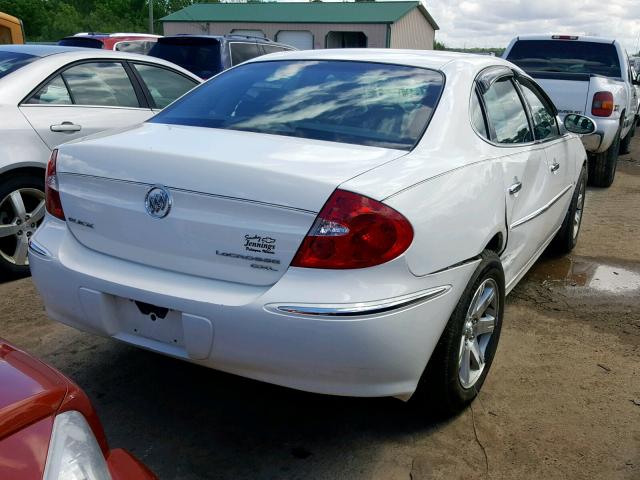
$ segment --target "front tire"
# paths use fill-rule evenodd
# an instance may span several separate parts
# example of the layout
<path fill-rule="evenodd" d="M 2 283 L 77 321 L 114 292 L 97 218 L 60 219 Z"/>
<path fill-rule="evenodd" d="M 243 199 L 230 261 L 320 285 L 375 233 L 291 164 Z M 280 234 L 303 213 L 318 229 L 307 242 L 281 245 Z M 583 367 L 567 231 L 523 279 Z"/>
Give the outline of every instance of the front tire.
<path fill-rule="evenodd" d="M 587 175 L 586 167 L 583 166 L 576 185 L 571 202 L 561 227 L 552 241 L 549 246 L 549 250 L 554 253 L 559 255 L 569 253 L 576 246 L 583 216 L 584 204 L 586 195 Z"/>
<path fill-rule="evenodd" d="M 619 130 L 612 145 L 604 152 L 596 154 L 590 155 L 588 161 L 589 169 L 589 173 L 588 177 L 590 185 L 597 187 L 607 188 L 614 182 L 615 175 L 620 148 L 620 130 Z"/>
<path fill-rule="evenodd" d="M 412 399 L 413 404 L 428 403 L 438 411 L 447 415 L 458 413 L 473 401 L 482 387 L 494 358 L 501 330 L 504 308 L 505 289 L 504 274 L 498 254 L 485 250 L 481 255 L 481 261 L 455 308 L 421 379 L 417 390 Z"/>
<path fill-rule="evenodd" d="M 31 174 L 19 174 L 1 178 L 0 183 L 0 277 L 6 277 L 11 278 L 29 275 L 28 252 L 28 242 L 31 236 L 42 221 L 45 214 L 44 187 L 44 175 L 38 176 Z"/>

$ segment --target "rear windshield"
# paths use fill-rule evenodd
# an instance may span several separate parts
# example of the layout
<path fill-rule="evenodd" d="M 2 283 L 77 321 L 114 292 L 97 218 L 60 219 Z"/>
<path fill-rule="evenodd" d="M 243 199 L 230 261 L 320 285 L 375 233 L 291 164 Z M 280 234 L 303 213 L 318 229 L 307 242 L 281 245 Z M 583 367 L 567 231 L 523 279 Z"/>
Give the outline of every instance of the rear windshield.
<path fill-rule="evenodd" d="M 69 37 L 71 38 L 66 38 L 59 41 L 58 45 L 62 46 L 91 48 L 102 49 L 103 47 L 103 42 L 100 40 L 92 38 L 74 37 Z"/>
<path fill-rule="evenodd" d="M 578 74 L 596 74 L 611 77 L 621 77 L 621 70 L 616 47 L 612 44 L 604 43 L 558 40 L 520 40 L 515 43 L 507 59 L 528 72 L 552 72 Z"/>
<path fill-rule="evenodd" d="M 363 145 L 409 150 L 417 143 L 430 120 L 443 87 L 444 79 L 442 74 L 433 70 L 403 66 L 361 62 L 331 61 L 268 61 L 245 64 L 228 71 L 198 88 L 153 118 L 151 122 L 247 131 Z"/>
<path fill-rule="evenodd" d="M 14 52 L 0 51 L 0 78 L 1 78 L 31 62 L 37 59 L 37 56 Z"/>
<path fill-rule="evenodd" d="M 192 38 L 161 38 L 150 50 L 148 54 L 154 57 L 161 58 L 176 64 L 204 79 L 210 78 L 223 70 L 220 55 L 220 44 L 218 40 L 214 39 Z"/>

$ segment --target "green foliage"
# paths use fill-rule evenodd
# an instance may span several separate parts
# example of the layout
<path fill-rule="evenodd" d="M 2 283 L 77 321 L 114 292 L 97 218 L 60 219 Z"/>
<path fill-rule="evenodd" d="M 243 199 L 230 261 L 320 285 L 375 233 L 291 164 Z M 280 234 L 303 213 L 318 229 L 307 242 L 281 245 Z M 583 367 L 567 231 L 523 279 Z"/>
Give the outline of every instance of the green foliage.
<path fill-rule="evenodd" d="M 23 22 L 28 41 L 56 41 L 63 37 L 84 31 L 105 32 L 148 32 L 148 0 L 0 0 L 0 11 L 20 18 Z M 157 20 L 162 17 L 194 3 L 203 3 L 196 0 L 153 0 L 154 18 L 156 22 L 156 31 L 160 29 Z M 220 0 L 205 0 L 209 3 L 214 3 Z"/>

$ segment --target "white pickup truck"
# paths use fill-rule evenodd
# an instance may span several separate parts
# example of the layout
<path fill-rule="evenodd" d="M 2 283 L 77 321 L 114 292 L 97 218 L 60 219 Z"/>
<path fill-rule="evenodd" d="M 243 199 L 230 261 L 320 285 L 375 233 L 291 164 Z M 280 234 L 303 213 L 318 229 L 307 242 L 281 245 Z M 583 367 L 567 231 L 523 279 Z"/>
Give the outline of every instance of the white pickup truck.
<path fill-rule="evenodd" d="M 538 81 L 556 105 L 561 119 L 568 114 L 579 114 L 591 117 L 598 127 L 595 134 L 583 137 L 583 143 L 589 155 L 589 181 L 593 186 L 608 187 L 613 182 L 619 153 L 629 153 L 631 139 L 635 133 L 638 117 L 638 95 L 635 88 L 637 81 L 626 52 L 620 43 L 613 39 L 559 35 L 530 35 L 514 38 L 504 52 L 504 58 L 519 66 Z"/>

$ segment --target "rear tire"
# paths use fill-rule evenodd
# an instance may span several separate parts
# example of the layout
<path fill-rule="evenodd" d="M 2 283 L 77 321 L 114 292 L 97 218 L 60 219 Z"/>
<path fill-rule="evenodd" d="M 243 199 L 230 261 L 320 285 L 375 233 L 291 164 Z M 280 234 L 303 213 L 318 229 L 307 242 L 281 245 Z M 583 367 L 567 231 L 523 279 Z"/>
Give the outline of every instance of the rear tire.
<path fill-rule="evenodd" d="M 636 121 L 635 118 L 633 124 L 624 140 L 621 141 L 620 148 L 620 154 L 624 155 L 630 153 L 630 148 L 632 139 L 635 135 L 636 127 Z"/>
<path fill-rule="evenodd" d="M 410 401 L 422 410 L 425 406 L 447 416 L 458 413 L 473 401 L 484 383 L 494 357 L 499 339 L 503 319 L 505 294 L 504 275 L 501 262 L 497 254 L 491 251 L 484 251 L 481 255 L 481 262 L 474 273 L 450 318 L 413 396 Z M 488 299 L 491 295 L 491 299 L 483 309 L 481 299 Z"/>
<path fill-rule="evenodd" d="M 586 195 L 587 173 L 586 167 L 583 166 L 567 212 L 561 227 L 548 247 L 549 251 L 559 255 L 569 253 L 576 246 L 583 216 L 584 203 Z"/>
<path fill-rule="evenodd" d="M 44 217 L 44 174 L 40 176 L 27 173 L 22 173 L 2 177 L 0 181 L 0 278 L 13 278 L 26 276 L 30 273 L 26 251 L 28 240 Z"/>
<path fill-rule="evenodd" d="M 620 148 L 620 130 L 619 130 L 613 143 L 606 151 L 598 154 L 590 155 L 588 161 L 589 169 L 589 173 L 588 177 L 590 185 L 597 187 L 607 188 L 614 182 L 615 175 Z"/>

